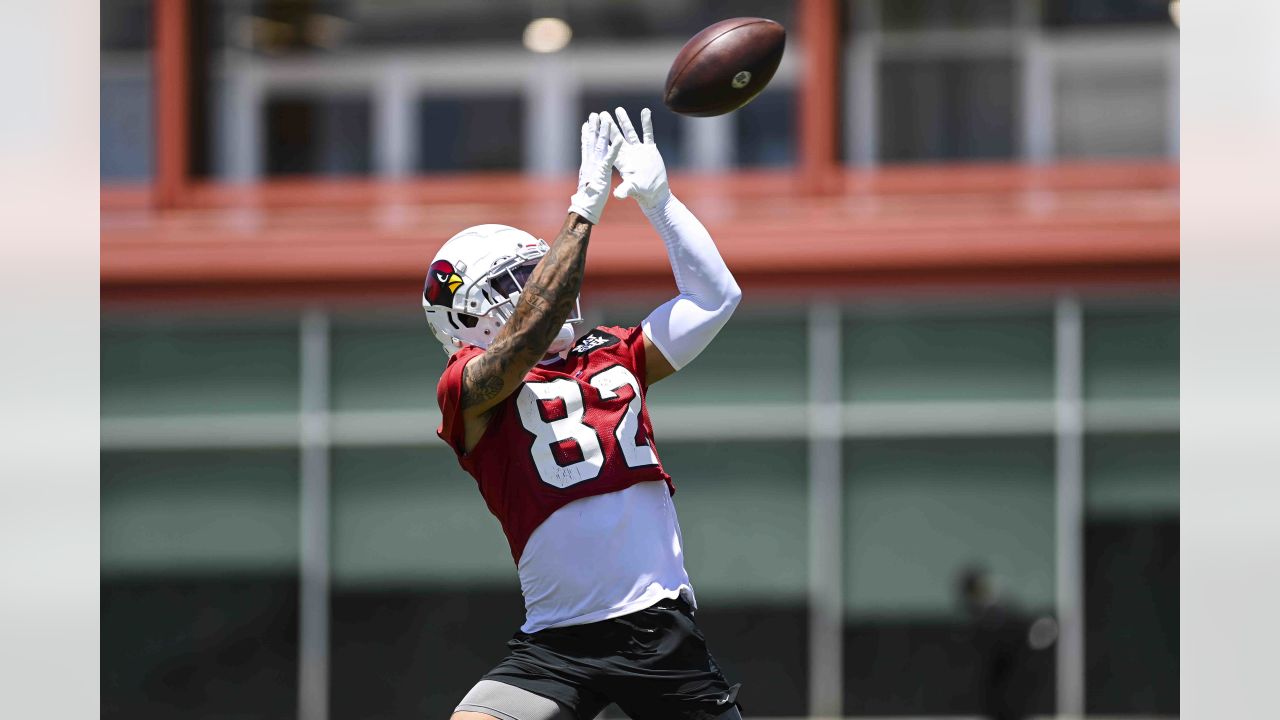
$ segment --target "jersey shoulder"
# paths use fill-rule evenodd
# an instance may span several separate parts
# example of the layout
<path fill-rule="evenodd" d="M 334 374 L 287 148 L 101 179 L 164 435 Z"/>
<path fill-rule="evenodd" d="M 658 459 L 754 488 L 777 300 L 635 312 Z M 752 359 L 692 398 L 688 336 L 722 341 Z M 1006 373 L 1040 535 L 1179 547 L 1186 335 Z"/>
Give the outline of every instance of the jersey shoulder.
<path fill-rule="evenodd" d="M 632 333 L 640 329 L 615 326 L 597 326 L 587 333 L 580 337 L 567 354 L 571 357 L 583 357 L 608 348 L 623 345 L 623 348 L 615 348 L 614 352 L 625 348 Z"/>
<path fill-rule="evenodd" d="M 644 361 L 643 333 L 641 327 L 599 326 L 580 337 L 568 353 L 569 359 L 592 366 L 602 362 L 621 363 L 643 371 Z"/>
<path fill-rule="evenodd" d="M 466 345 L 450 356 L 437 384 L 437 397 L 442 409 L 450 395 L 460 394 L 462 383 L 462 375 L 465 365 L 472 359 L 482 354 L 484 350 L 476 346 Z"/>
<path fill-rule="evenodd" d="M 614 365 L 623 365 L 645 388 L 646 360 L 642 327 L 598 326 L 579 338 L 568 354 L 568 359 L 578 371 L 590 375 L 605 370 Z"/>

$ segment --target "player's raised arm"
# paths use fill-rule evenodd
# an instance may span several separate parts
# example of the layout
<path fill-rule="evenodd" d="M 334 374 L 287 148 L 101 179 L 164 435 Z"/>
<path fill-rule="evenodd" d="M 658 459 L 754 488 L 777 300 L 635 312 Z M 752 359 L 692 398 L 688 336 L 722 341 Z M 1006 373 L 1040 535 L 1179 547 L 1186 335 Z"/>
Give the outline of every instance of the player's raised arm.
<path fill-rule="evenodd" d="M 669 190 L 665 165 L 653 139 L 651 113 L 646 107 L 641 114 L 643 138 L 638 137 L 625 109 L 616 108 L 617 122 L 624 144 L 615 164 L 623 179 L 614 194 L 619 197 L 634 197 L 666 245 L 679 295 L 653 311 L 643 322 L 646 357 L 646 383 L 651 384 L 668 376 L 691 362 L 711 341 L 728 320 L 740 301 L 741 291 L 704 226 Z"/>
<path fill-rule="evenodd" d="M 485 352 L 470 361 L 463 370 L 461 402 L 464 418 L 477 419 L 516 390 L 529 370 L 543 357 L 573 308 L 581 286 L 588 242 L 593 225 L 598 223 L 608 197 L 613 164 L 621 147 L 608 115 L 592 113 L 582 128 L 582 161 L 577 192 L 571 199 L 568 216 L 554 243 L 532 272 L 510 320 L 504 325 Z M 468 428 L 468 435 L 476 428 Z"/>

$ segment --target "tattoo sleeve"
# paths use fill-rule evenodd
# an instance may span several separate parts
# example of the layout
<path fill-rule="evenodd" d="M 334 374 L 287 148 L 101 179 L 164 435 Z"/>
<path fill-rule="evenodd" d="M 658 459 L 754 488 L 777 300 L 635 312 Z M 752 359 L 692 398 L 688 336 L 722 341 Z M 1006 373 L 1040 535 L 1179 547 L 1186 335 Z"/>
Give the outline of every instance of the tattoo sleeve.
<path fill-rule="evenodd" d="M 527 373 L 544 355 L 572 310 L 581 286 L 588 242 L 592 227 L 591 222 L 571 212 L 550 250 L 538 263 L 522 292 L 511 320 L 504 326 L 484 353 L 470 361 L 463 370 L 462 405 L 463 410 L 488 409 L 511 393 Z"/>

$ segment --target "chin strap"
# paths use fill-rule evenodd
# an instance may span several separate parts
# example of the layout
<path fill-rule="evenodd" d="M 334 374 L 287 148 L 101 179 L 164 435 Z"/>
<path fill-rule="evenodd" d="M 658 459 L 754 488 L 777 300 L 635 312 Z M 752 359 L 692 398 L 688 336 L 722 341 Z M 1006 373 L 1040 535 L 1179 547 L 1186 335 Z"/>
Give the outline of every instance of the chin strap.
<path fill-rule="evenodd" d="M 672 194 L 654 208 L 643 208 L 646 215 L 664 241 L 680 294 L 653 311 L 641 324 L 645 335 L 677 370 L 691 362 L 711 341 L 728 320 L 740 301 L 741 291 L 717 250 L 709 233 L 688 208 Z"/>

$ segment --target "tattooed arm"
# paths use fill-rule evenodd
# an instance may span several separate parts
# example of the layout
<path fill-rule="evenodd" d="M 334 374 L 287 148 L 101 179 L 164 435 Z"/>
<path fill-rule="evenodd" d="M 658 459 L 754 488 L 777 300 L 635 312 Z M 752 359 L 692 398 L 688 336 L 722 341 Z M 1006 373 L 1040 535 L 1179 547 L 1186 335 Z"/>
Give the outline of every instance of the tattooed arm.
<path fill-rule="evenodd" d="M 550 250 L 537 264 L 521 294 L 511 319 L 502 328 L 485 352 L 469 361 L 463 370 L 461 398 L 466 438 L 466 452 L 473 448 L 488 425 L 488 412 L 518 388 L 527 372 L 545 355 L 549 346 L 572 311 L 581 286 L 587 247 L 592 225 L 586 218 L 571 212 Z"/>
<path fill-rule="evenodd" d="M 609 195 L 613 165 L 621 148 L 621 142 L 615 140 L 618 132 L 608 113 L 591 113 L 581 127 L 582 155 L 577 191 L 571 198 L 567 219 L 550 250 L 541 258 L 523 289 L 511 319 L 505 324 L 483 354 L 471 359 L 463 369 L 461 403 L 465 434 L 465 452 L 471 452 L 488 425 L 490 411 L 517 389 L 530 369 L 543 357 L 573 308 L 581 286 L 587 246 L 592 227 L 598 223 Z"/>

